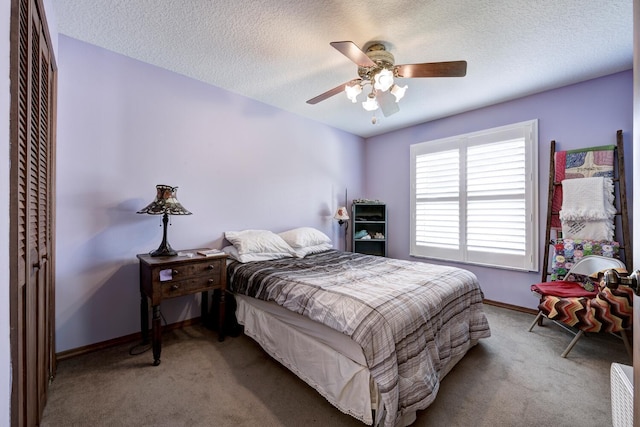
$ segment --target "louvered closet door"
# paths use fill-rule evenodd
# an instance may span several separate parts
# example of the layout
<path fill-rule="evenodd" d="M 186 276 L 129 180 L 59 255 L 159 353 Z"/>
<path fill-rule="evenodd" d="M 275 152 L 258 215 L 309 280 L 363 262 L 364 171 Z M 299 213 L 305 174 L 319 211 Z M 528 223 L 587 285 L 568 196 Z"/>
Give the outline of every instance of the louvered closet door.
<path fill-rule="evenodd" d="M 14 0 L 12 18 L 19 17 L 18 22 L 12 21 L 12 81 L 19 83 L 12 87 L 12 113 L 11 230 L 12 252 L 11 291 L 12 351 L 14 381 L 12 391 L 12 424 L 23 426 L 38 425 L 46 400 L 48 383 L 55 369 L 53 331 L 54 307 L 53 262 L 51 250 L 53 246 L 53 187 L 54 131 L 53 126 L 55 98 L 55 68 L 49 47 L 46 27 L 41 12 L 41 3 L 36 0 Z"/>

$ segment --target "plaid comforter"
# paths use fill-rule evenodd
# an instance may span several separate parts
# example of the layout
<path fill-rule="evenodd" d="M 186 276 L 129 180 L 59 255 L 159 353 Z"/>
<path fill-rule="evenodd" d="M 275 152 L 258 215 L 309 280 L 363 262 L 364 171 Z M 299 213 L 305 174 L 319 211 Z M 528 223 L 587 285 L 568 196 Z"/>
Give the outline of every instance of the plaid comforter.
<path fill-rule="evenodd" d="M 466 353 L 470 341 L 491 336 L 482 305 L 483 295 L 476 278 L 471 272 L 458 268 L 332 250 L 300 259 L 296 258 L 245 263 L 231 262 L 228 268 L 229 289 L 234 292 L 273 302 L 348 335 L 362 347 L 370 371 L 379 388 L 386 410 L 385 426 L 393 426 L 403 413 L 425 408 L 431 404 L 436 396 L 442 371 L 449 361 Z"/>

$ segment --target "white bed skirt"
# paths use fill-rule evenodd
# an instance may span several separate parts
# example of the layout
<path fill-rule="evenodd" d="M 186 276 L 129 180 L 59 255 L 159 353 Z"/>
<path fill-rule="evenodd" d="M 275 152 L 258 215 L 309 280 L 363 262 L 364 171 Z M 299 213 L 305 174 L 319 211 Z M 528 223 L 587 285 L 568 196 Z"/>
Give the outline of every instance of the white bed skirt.
<path fill-rule="evenodd" d="M 286 310 L 276 305 L 265 311 L 265 305 L 269 303 L 240 295 L 235 295 L 237 302 L 236 314 L 238 322 L 244 326 L 244 333 L 259 343 L 265 351 L 315 389 L 334 406 L 344 413 L 348 414 L 368 425 L 372 424 L 371 376 L 367 367 L 355 362 L 346 356 L 336 351 L 325 343 L 302 332 L 288 321 L 277 317 L 272 311 L 279 309 Z M 323 325 L 314 322 L 314 327 L 318 326 L 334 331 Z M 291 314 L 305 318 L 289 311 L 285 316 Z"/>
<path fill-rule="evenodd" d="M 383 419 L 384 411 L 377 406 L 380 401 L 377 388 L 366 365 L 362 348 L 347 336 L 298 314 L 285 309 L 276 304 L 241 295 L 235 294 L 237 305 L 236 315 L 238 322 L 244 326 L 244 333 L 259 343 L 265 351 L 317 391 L 335 407 L 368 425 L 373 425 L 372 409 L 376 411 L 376 426 Z M 416 420 L 416 412 L 412 411 L 403 415 L 398 425 L 407 426 Z M 466 350 L 442 369 L 441 380 L 465 354 Z M 468 348 L 477 344 L 473 341 Z"/>

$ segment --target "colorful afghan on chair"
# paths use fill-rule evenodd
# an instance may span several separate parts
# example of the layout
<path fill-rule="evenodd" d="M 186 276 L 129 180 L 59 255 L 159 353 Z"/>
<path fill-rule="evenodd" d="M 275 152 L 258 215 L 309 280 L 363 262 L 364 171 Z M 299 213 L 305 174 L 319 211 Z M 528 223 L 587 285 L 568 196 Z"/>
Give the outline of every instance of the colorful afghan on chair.
<path fill-rule="evenodd" d="M 555 164 L 555 173 L 554 182 L 561 182 L 566 179 L 594 177 L 614 177 L 614 152 L 615 146 L 610 146 L 602 146 L 585 149 L 556 152 L 554 160 Z M 559 212 L 562 206 L 562 186 L 557 186 L 554 192 L 552 202 L 552 211 Z M 561 224 L 558 216 L 552 216 L 551 225 L 554 228 L 561 228 Z"/>
<path fill-rule="evenodd" d="M 631 327 L 633 314 L 633 291 L 628 286 L 620 285 L 615 288 L 606 287 L 601 281 L 599 292 L 595 298 L 582 297 L 563 297 L 547 296 L 542 299 L 538 307 L 549 319 L 554 320 L 587 332 L 618 332 Z"/>

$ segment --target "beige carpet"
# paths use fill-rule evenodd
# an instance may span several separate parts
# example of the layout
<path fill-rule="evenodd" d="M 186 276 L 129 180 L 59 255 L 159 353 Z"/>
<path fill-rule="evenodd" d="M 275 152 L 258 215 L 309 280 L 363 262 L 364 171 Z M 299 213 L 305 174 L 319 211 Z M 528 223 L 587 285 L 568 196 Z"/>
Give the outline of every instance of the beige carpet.
<path fill-rule="evenodd" d="M 50 387 L 42 426 L 363 426 L 360 422 L 339 412 L 311 388 L 263 352 L 255 342 L 243 335 L 218 342 L 216 333 L 199 326 L 165 332 L 161 365 L 153 368 L 151 351 L 135 356 L 128 354 L 132 345 L 123 345 L 59 362 L 56 379 Z M 631 364 L 621 340 L 605 334 L 590 335 L 580 341 L 565 360 L 559 356 L 572 337 L 550 322 L 530 333 L 526 331 L 534 317 L 528 314 L 486 305 L 493 337 L 480 341 L 442 382 L 437 399 L 431 407 L 419 412 L 415 426 L 611 426 L 609 369 L 612 362 Z"/>

